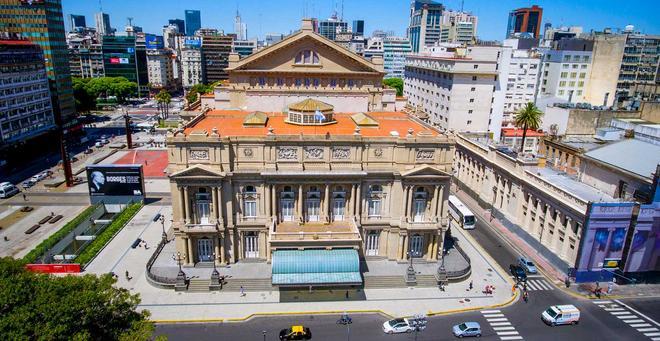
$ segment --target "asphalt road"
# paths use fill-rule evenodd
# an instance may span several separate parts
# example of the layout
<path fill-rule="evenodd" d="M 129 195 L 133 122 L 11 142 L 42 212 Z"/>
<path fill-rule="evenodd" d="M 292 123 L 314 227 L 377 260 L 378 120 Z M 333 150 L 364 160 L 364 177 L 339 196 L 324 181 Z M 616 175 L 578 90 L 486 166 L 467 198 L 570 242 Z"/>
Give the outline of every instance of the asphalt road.
<path fill-rule="evenodd" d="M 529 299 L 527 303 L 521 300 L 510 306 L 490 312 L 488 316 L 478 311 L 429 318 L 428 327 L 417 336 L 417 340 L 449 340 L 454 338 L 451 332 L 451 326 L 467 321 L 474 321 L 481 324 L 483 340 L 505 340 L 518 336 L 526 340 L 554 341 L 561 340 L 652 340 L 652 337 L 646 336 L 637 329 L 590 300 L 576 298 L 553 286 L 548 279 L 539 274 L 530 276 Z M 156 335 L 166 335 L 171 340 L 264 340 L 263 331 L 267 331 L 265 340 L 276 340 L 280 329 L 293 325 L 301 324 L 312 329 L 313 340 L 348 340 L 348 334 L 345 326 L 335 324 L 339 315 L 331 316 L 283 316 L 263 318 L 255 318 L 242 323 L 162 324 L 156 326 Z M 505 271 L 521 255 L 489 227 L 486 219 L 478 217 L 477 228 L 469 232 Z M 387 335 L 382 332 L 382 324 L 387 318 L 374 314 L 352 316 L 354 322 L 350 327 L 350 340 L 415 340 L 415 334 Z M 550 306 L 560 304 L 574 304 L 581 312 L 580 324 L 573 326 L 547 326 L 540 319 L 541 313 Z M 642 320 L 639 325 L 651 325 L 645 328 L 660 327 L 656 323 L 660 309 L 660 298 L 652 299 L 646 298 L 642 300 L 629 299 L 620 301 L 649 318 L 630 312 Z M 496 288 L 496 290 L 510 290 L 510 288 Z M 466 285 L 465 283 L 450 285 Z M 489 323 L 501 324 L 494 326 Z M 535 283 L 533 291 L 531 284 Z"/>

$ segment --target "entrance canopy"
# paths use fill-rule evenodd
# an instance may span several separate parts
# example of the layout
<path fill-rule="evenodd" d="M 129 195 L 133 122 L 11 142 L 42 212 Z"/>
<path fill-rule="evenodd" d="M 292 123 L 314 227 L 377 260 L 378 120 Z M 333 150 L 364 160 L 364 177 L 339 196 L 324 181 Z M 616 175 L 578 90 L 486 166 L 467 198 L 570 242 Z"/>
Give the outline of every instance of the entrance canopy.
<path fill-rule="evenodd" d="M 277 250 L 273 252 L 272 261 L 272 284 L 286 286 L 329 285 L 350 285 L 361 284 L 362 280 L 359 268 L 359 257 L 356 249 L 335 249 L 333 250 Z"/>

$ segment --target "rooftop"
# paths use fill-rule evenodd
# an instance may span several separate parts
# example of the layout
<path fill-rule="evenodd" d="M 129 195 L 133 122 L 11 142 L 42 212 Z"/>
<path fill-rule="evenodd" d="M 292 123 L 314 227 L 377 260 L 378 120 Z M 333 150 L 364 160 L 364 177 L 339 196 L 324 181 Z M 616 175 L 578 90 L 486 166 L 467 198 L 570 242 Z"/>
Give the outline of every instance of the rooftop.
<path fill-rule="evenodd" d="M 615 199 L 606 193 L 579 181 L 573 177 L 568 175 L 564 172 L 557 171 L 550 168 L 537 168 L 532 169 L 533 173 L 555 186 L 569 193 L 586 201 L 596 202 L 609 201 L 618 201 Z"/>
<path fill-rule="evenodd" d="M 368 117 L 379 124 L 370 126 L 358 125 L 352 117 L 356 113 L 335 113 L 333 117 L 337 123 L 331 125 L 317 126 L 305 126 L 286 123 L 287 113 L 263 113 L 268 117 L 266 126 L 245 126 L 244 122 L 247 116 L 254 112 L 238 110 L 213 110 L 206 113 L 205 117 L 185 129 L 183 134 L 188 135 L 192 133 L 203 132 L 211 133 L 215 127 L 220 136 L 266 136 L 271 128 L 274 135 L 297 135 L 301 134 L 308 135 L 338 135 L 351 136 L 355 134 L 357 126 L 361 135 L 367 137 L 394 137 L 405 138 L 411 128 L 414 135 L 439 136 L 439 132 L 416 121 L 401 112 L 368 112 Z"/>
<path fill-rule="evenodd" d="M 623 170 L 640 176 L 646 178 L 651 178 L 655 172 L 660 159 L 660 146 L 656 145 L 636 139 L 626 139 L 619 142 L 608 144 L 585 153 L 585 156 Z"/>
<path fill-rule="evenodd" d="M 515 128 L 502 128 L 502 135 L 506 137 L 522 137 L 523 135 L 524 130 L 523 129 L 519 129 L 514 127 Z M 529 129 L 527 129 L 526 137 L 541 137 L 545 135 L 543 132 L 539 132 L 535 130 Z"/>

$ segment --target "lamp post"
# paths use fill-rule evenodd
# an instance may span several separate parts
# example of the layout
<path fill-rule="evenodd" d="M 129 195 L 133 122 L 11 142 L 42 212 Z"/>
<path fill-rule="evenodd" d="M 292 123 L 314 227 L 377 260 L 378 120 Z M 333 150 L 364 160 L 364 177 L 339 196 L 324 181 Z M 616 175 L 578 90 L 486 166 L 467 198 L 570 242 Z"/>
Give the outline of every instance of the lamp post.
<path fill-rule="evenodd" d="M 163 215 L 161 215 L 159 219 L 161 223 L 162 229 L 162 239 L 165 243 L 167 240 L 167 233 L 165 231 L 164 225 L 165 219 Z"/>
<path fill-rule="evenodd" d="M 415 271 L 413 265 L 413 251 L 411 248 L 412 244 L 409 236 L 408 245 L 408 256 L 410 260 L 410 263 L 407 269 L 406 276 L 406 283 L 408 284 L 412 284 L 416 283 L 416 276 Z"/>
<path fill-rule="evenodd" d="M 132 149 L 132 134 L 130 125 L 131 121 L 130 120 L 130 115 L 129 117 L 128 112 L 125 108 L 121 108 L 124 113 L 123 117 L 125 121 L 125 125 L 127 142 L 127 147 L 128 149 Z"/>
<path fill-rule="evenodd" d="M 262 331 L 263 339 L 265 341 L 266 341 L 266 335 L 267 331 L 265 330 Z"/>
<path fill-rule="evenodd" d="M 219 273 L 216 267 L 217 254 L 213 253 L 212 252 L 213 262 L 213 270 L 211 276 L 211 282 L 209 286 L 209 289 L 213 291 L 214 290 L 220 290 L 222 287 L 222 285 Z"/>
<path fill-rule="evenodd" d="M 177 275 L 175 287 L 175 291 L 180 291 L 187 290 L 187 283 L 186 275 L 182 270 L 182 264 L 184 259 L 185 261 L 186 256 L 181 254 L 180 252 L 175 253 L 172 257 L 177 263 L 179 267 L 179 271 Z"/>

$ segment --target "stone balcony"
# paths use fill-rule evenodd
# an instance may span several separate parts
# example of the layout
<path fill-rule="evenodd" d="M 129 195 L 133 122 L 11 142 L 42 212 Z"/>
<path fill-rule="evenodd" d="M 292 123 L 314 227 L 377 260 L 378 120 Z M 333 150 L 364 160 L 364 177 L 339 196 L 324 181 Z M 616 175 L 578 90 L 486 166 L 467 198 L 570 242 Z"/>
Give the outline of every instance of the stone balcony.
<path fill-rule="evenodd" d="M 269 228 L 269 241 L 272 248 L 316 248 L 323 247 L 327 248 L 340 247 L 358 247 L 361 243 L 362 239 L 356 224 L 354 220 L 347 220 L 328 223 L 320 222 L 308 222 L 301 224 L 297 222 L 282 222 L 278 223 L 272 222 Z"/>

